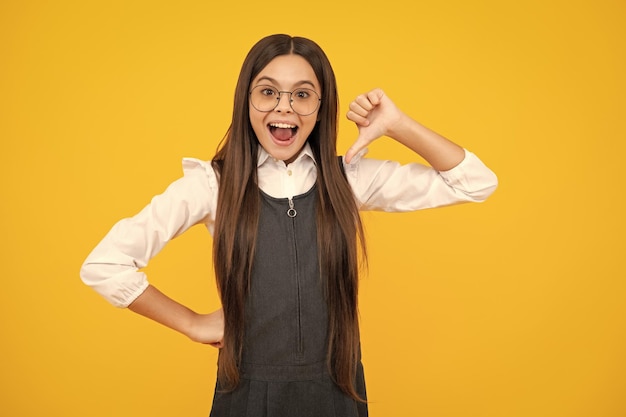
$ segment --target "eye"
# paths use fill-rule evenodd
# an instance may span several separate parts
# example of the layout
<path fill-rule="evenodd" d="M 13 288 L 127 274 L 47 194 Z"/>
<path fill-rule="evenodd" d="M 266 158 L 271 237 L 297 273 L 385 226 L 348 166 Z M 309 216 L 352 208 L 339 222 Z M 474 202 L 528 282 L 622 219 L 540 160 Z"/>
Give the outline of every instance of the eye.
<path fill-rule="evenodd" d="M 270 87 L 261 87 L 258 89 L 261 95 L 269 97 L 275 96 L 277 93 L 278 92 L 274 89 Z"/>
<path fill-rule="evenodd" d="M 305 100 L 311 97 L 311 93 L 306 89 L 298 89 L 300 90 L 295 90 L 292 95 L 293 95 L 295 99 L 301 100 Z"/>

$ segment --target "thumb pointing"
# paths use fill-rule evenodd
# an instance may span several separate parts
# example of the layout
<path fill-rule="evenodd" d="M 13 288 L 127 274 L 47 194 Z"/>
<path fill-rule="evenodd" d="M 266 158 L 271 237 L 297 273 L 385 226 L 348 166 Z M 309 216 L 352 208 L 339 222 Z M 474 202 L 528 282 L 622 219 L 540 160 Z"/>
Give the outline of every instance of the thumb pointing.
<path fill-rule="evenodd" d="M 350 164 L 354 156 L 364 148 L 367 144 L 363 139 L 359 136 L 346 153 L 345 158 L 346 163 Z"/>

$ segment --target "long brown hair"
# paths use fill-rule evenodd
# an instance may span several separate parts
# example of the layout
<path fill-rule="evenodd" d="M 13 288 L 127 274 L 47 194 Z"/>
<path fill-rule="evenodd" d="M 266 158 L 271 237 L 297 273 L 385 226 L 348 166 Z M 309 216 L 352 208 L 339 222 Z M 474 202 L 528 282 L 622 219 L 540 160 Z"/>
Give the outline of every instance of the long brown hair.
<path fill-rule="evenodd" d="M 335 76 L 327 56 L 317 44 L 305 38 L 282 35 L 272 35 L 262 39 L 252 47 L 244 61 L 236 86 L 232 122 L 213 160 L 213 165 L 219 175 L 220 189 L 213 237 L 214 241 L 213 252 L 214 266 L 225 318 L 224 343 L 218 362 L 218 377 L 223 388 L 234 389 L 240 380 L 238 367 L 242 353 L 245 303 L 254 257 L 260 207 L 257 177 L 257 153 L 259 145 L 249 119 L 249 87 L 252 81 L 269 62 L 279 55 L 296 54 L 306 59 L 313 69 L 322 88 L 322 99 L 317 122 L 308 140 L 317 162 L 317 236 L 321 275 L 324 283 L 329 315 L 328 330 L 328 365 L 330 373 L 341 390 L 357 400 L 361 400 L 354 387 L 357 364 L 359 358 L 358 293 L 359 247 L 365 253 L 362 224 L 353 194 L 338 162 L 336 151 L 338 110 L 338 99 Z"/>

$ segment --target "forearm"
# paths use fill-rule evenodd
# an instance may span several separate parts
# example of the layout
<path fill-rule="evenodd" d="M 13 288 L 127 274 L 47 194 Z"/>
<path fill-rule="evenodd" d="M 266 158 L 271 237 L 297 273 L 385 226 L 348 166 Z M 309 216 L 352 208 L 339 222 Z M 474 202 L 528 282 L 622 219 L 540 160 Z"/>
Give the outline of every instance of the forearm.
<path fill-rule="evenodd" d="M 396 140 L 415 152 L 425 159 L 433 168 L 439 171 L 446 171 L 451 169 L 458 165 L 465 157 L 464 149 L 460 146 L 422 125 L 405 114 L 402 114 L 399 120 L 388 133 L 388 136 Z"/>
<path fill-rule="evenodd" d="M 215 347 L 222 347 L 222 341 L 224 329 L 224 318 L 222 308 L 208 314 L 199 314 L 170 298 L 151 285 L 149 285 L 145 291 L 127 307 L 132 311 L 146 317 L 183 334 L 192 340 L 200 343 L 209 344 Z"/>
<path fill-rule="evenodd" d="M 146 290 L 127 307 L 132 311 L 188 336 L 194 319 L 197 314 L 190 309 L 175 301 L 159 291 L 156 287 L 149 285 Z"/>

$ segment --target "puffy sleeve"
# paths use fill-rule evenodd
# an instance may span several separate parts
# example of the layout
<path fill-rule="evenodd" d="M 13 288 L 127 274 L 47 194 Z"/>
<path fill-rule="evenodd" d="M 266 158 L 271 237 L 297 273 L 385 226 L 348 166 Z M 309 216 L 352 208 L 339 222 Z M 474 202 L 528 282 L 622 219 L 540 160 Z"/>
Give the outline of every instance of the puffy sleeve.
<path fill-rule="evenodd" d="M 217 199 L 218 185 L 215 173 L 209 162 L 185 157 L 183 161 L 183 176 L 169 185 L 163 193 L 152 198 L 151 202 L 133 217 L 123 219 L 116 223 L 89 255 L 83 264 L 80 273 L 82 281 L 101 295 L 113 305 L 119 307 L 126 307 L 140 295 L 148 286 L 148 281 L 144 272 L 140 271 L 170 240 L 178 236 L 195 224 L 204 224 L 212 232 Z"/>
<path fill-rule="evenodd" d="M 345 171 L 361 210 L 373 210 L 393 212 L 400 212 L 431 208 L 467 202 L 482 202 L 496 190 L 498 183 L 496 175 L 474 154 L 465 149 L 465 157 L 457 166 L 447 171 L 438 171 L 428 166 L 417 163 L 401 164 L 397 162 L 364 158 L 364 152 L 354 157 L 350 164 L 343 163 Z"/>

